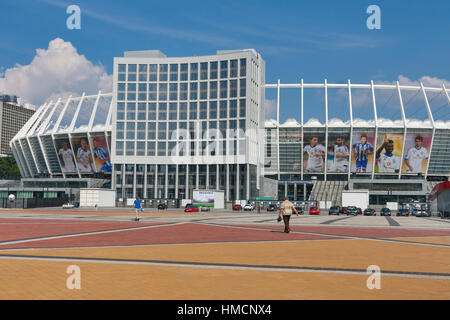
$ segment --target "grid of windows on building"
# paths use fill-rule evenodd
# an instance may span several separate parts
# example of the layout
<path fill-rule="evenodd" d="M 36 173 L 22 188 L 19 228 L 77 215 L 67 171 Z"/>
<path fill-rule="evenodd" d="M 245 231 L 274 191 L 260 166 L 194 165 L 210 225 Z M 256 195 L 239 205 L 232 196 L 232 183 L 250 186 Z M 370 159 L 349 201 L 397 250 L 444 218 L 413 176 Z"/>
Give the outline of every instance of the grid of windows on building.
<path fill-rule="evenodd" d="M 118 64 L 116 131 L 116 156 L 167 156 L 177 152 L 174 148 L 183 149 L 188 155 L 233 155 L 245 153 L 245 136 L 227 133 L 227 129 L 246 131 L 247 57 L 238 59 L 223 60 L 195 63 L 128 64 Z M 193 141 L 199 141 L 199 148 L 190 148 L 192 144 L 185 142 L 184 131 L 189 127 L 191 133 L 187 138 Z"/>

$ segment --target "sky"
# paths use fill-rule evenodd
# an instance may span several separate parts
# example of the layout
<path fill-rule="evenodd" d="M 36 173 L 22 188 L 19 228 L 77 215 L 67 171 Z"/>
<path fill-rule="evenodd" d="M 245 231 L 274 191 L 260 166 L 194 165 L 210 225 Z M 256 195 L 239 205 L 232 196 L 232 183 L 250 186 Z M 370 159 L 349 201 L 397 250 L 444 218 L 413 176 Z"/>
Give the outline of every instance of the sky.
<path fill-rule="evenodd" d="M 221 49 L 235 49 L 254 48 L 266 60 L 266 83 L 276 83 L 278 78 L 283 83 L 299 82 L 301 78 L 310 83 L 320 83 L 326 79 L 330 83 L 346 83 L 349 78 L 354 83 L 392 83 L 417 84 L 421 81 L 430 86 L 439 86 L 444 82 L 450 89 L 449 1 L 316 1 L 216 0 L 164 1 L 140 0 L 124 1 L 100 0 L 78 1 L 52 0 L 1 0 L 0 5 L 2 16 L 0 23 L 0 92 L 18 94 L 24 101 L 38 106 L 49 99 L 70 94 L 94 93 L 99 90 L 112 92 L 112 75 L 113 57 L 122 56 L 124 51 L 158 49 L 170 56 L 210 55 Z M 299 91 L 285 89 L 281 96 L 281 120 L 294 117 L 299 119 Z M 66 25 L 68 5 L 77 4 L 81 10 L 81 30 L 69 30 Z M 381 29 L 368 30 L 366 22 L 370 15 L 366 11 L 370 5 L 378 5 L 381 11 Z M 306 97 L 305 118 L 315 117 L 315 101 L 320 101 L 322 92 L 317 91 Z M 270 116 L 274 116 L 275 90 L 266 90 L 266 108 Z M 336 101 L 330 116 L 345 117 L 339 107 L 340 92 L 335 92 Z M 390 107 L 391 102 L 389 94 L 379 98 Z M 371 112 L 361 107 L 361 117 L 367 116 Z M 361 99 L 367 96 L 361 91 Z"/>

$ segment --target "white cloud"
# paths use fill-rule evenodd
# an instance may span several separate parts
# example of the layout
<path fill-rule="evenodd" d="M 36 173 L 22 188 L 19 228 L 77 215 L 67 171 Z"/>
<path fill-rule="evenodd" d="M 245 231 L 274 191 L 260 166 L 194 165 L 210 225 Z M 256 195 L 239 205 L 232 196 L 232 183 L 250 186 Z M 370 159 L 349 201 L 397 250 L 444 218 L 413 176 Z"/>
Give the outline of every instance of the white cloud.
<path fill-rule="evenodd" d="M 95 65 L 84 56 L 78 53 L 72 43 L 59 38 L 50 41 L 47 49 L 37 49 L 36 54 L 30 64 L 26 65 L 16 65 L 15 67 L 5 70 L 3 75 L 0 79 L 0 91 L 6 93 L 15 94 L 22 98 L 23 102 L 39 105 L 56 97 L 72 95 L 79 96 L 84 92 L 87 94 L 93 94 L 100 90 L 107 92 L 112 92 L 112 75 L 108 75 L 102 65 Z"/>
<path fill-rule="evenodd" d="M 274 99 L 266 99 L 264 104 L 265 108 L 265 118 L 268 119 L 276 119 L 277 111 L 277 107 L 276 100 Z"/>

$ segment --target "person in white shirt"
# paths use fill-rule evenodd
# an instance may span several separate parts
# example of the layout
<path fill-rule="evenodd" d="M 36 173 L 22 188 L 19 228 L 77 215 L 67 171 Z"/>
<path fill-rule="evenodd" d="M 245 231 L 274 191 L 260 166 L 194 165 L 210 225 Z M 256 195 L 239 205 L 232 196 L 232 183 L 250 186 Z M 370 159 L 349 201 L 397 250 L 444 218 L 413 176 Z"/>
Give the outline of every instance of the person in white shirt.
<path fill-rule="evenodd" d="M 91 153 L 88 146 L 87 140 L 83 137 L 81 140 L 81 146 L 78 148 L 76 157 L 77 165 L 78 168 L 80 173 L 92 173 L 94 170 L 91 161 L 90 157 Z"/>
<path fill-rule="evenodd" d="M 348 164 L 349 151 L 348 147 L 344 144 L 344 138 L 339 136 L 336 140 L 336 144 L 334 147 L 334 161 L 332 167 L 330 168 L 330 172 L 347 172 Z"/>
<path fill-rule="evenodd" d="M 427 149 L 423 145 L 423 137 L 418 135 L 415 139 L 415 146 L 411 148 L 407 152 L 404 157 L 406 168 L 406 173 L 422 173 L 422 165 L 424 160 L 428 158 L 428 153 Z"/>
<path fill-rule="evenodd" d="M 306 165 L 305 172 L 322 172 L 324 166 L 325 148 L 322 144 L 318 144 L 318 136 L 313 136 L 310 140 L 310 144 L 304 147 L 303 152 L 308 154 L 308 160 L 306 161 Z"/>
<path fill-rule="evenodd" d="M 376 152 L 376 156 L 378 163 L 378 168 L 380 173 L 398 173 L 400 169 L 401 157 L 397 156 L 398 155 L 393 154 L 394 148 L 394 141 L 389 139 L 385 135 L 384 142 Z M 385 149 L 385 153 L 381 154 L 383 149 Z"/>
<path fill-rule="evenodd" d="M 76 171 L 75 165 L 73 159 L 73 154 L 72 150 L 68 147 L 68 142 L 66 141 L 62 141 L 62 148 L 59 149 L 58 153 L 61 157 L 63 161 L 64 166 L 61 170 L 65 173 L 77 172 Z"/>

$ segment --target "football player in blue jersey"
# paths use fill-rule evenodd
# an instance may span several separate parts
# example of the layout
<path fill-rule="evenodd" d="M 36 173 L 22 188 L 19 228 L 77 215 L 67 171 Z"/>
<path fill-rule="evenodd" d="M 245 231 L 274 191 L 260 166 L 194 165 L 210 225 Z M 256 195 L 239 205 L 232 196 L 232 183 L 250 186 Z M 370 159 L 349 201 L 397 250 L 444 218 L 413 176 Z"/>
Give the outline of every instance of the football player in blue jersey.
<path fill-rule="evenodd" d="M 93 144 L 94 148 L 93 153 L 95 158 L 98 159 L 102 166 L 101 167 L 99 171 L 102 172 L 110 172 L 112 171 L 109 153 L 107 152 L 103 146 L 101 146 L 98 138 L 94 138 L 93 140 Z"/>
<path fill-rule="evenodd" d="M 362 134 L 360 138 L 360 142 L 358 142 L 354 143 L 352 147 L 353 155 L 355 157 L 356 169 L 357 174 L 361 172 L 366 173 L 367 169 L 368 158 L 370 154 L 373 154 L 374 148 L 371 143 L 367 141 L 367 136 L 366 134 Z"/>

